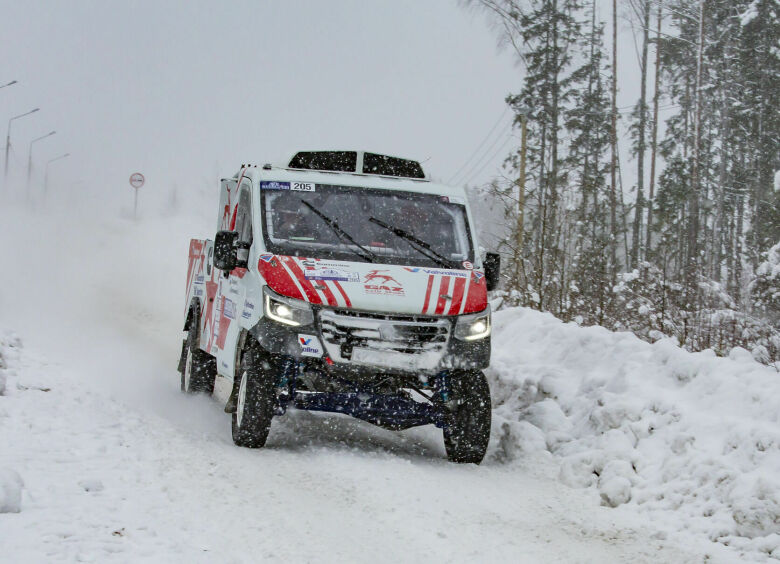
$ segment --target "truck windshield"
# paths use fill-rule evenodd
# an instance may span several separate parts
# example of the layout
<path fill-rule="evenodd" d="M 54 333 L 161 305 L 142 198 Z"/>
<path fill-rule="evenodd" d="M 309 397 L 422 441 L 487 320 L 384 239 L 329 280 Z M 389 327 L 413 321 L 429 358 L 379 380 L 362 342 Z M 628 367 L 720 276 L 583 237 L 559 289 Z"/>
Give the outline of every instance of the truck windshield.
<path fill-rule="evenodd" d="M 473 262 L 473 249 L 465 206 L 452 202 L 445 196 L 379 189 L 359 188 L 334 185 L 309 185 L 310 191 L 289 190 L 286 183 L 262 183 L 260 188 L 270 185 L 273 189 L 262 189 L 263 233 L 267 250 L 275 254 L 367 262 L 441 267 L 444 260 L 458 266 L 465 261 Z M 430 246 L 421 251 L 420 241 Z M 398 230 L 412 237 L 398 236 Z M 396 232 L 387 228 L 389 224 Z"/>

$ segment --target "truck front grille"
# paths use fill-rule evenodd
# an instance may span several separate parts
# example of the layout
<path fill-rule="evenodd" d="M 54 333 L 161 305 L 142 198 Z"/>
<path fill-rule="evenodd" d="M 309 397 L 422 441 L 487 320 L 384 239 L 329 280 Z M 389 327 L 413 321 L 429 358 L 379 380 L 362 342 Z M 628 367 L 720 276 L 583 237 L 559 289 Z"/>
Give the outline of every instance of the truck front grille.
<path fill-rule="evenodd" d="M 347 310 L 322 310 L 320 316 L 322 336 L 329 354 L 334 360 L 349 361 L 355 348 L 367 349 L 375 351 L 414 354 L 436 355 L 440 358 L 445 352 L 449 338 L 451 323 L 448 319 L 424 316 L 385 314 Z"/>

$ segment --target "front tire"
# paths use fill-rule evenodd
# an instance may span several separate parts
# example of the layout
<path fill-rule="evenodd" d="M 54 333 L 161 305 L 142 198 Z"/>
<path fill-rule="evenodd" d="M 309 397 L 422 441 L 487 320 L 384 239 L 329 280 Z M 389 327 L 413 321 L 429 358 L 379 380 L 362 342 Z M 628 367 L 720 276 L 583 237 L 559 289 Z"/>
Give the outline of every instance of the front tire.
<path fill-rule="evenodd" d="M 264 446 L 268 436 L 274 412 L 275 387 L 271 365 L 259 347 L 251 344 L 242 357 L 235 411 L 232 415 L 232 436 L 234 443 L 238 446 L 253 448 L 260 448 Z"/>
<path fill-rule="evenodd" d="M 485 377 L 481 371 L 459 371 L 452 374 L 450 381 L 450 399 L 454 405 L 451 409 L 452 417 L 451 424 L 443 430 L 445 447 L 449 461 L 459 463 L 468 463 L 479 464 L 483 459 L 489 443 L 491 423 L 491 402 L 489 386 Z"/>
<path fill-rule="evenodd" d="M 190 321 L 188 334 L 184 344 L 185 352 L 185 358 L 183 368 L 181 372 L 181 391 L 185 393 L 201 393 L 212 394 L 216 375 L 216 359 L 199 348 L 199 316 L 196 312 Z"/>

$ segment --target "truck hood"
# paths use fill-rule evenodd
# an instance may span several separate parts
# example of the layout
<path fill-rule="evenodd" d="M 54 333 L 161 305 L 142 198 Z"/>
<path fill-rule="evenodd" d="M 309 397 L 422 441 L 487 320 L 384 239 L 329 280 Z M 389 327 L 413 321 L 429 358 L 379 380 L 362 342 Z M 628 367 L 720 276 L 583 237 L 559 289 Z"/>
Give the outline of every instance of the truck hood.
<path fill-rule="evenodd" d="M 426 315 L 457 315 L 482 311 L 487 307 L 487 289 L 483 271 L 418 267 L 343 261 L 263 254 L 258 261 L 258 271 L 271 289 L 282 295 L 316 304 L 342 308 L 391 313 Z"/>

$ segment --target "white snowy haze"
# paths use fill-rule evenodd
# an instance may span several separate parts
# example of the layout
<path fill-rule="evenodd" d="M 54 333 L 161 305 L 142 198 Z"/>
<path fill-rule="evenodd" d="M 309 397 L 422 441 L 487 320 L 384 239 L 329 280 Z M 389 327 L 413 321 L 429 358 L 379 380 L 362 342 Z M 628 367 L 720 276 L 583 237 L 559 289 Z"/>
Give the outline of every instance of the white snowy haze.
<path fill-rule="evenodd" d="M 504 95 L 519 88 L 522 75 L 507 52 L 499 52 L 486 20 L 446 0 L 417 1 L 181 2 L 106 2 L 100 1 L 26 2 L 0 1 L 0 41 L 2 45 L 1 84 L 17 79 L 17 84 L 0 90 L 0 122 L 39 106 L 41 111 L 12 123 L 11 177 L 25 178 L 30 140 L 55 129 L 57 134 L 33 145 L 34 189 L 39 189 L 45 160 L 64 152 L 72 156 L 51 166 L 50 187 L 74 197 L 87 193 L 102 200 L 132 202 L 128 175 L 138 170 L 147 176 L 141 203 L 162 195 L 163 202 L 174 185 L 180 198 L 204 187 L 214 188 L 216 176 L 232 175 L 242 162 L 269 162 L 301 148 L 357 148 L 390 153 L 426 161 L 424 166 L 433 177 L 450 177 L 504 110 Z M 481 176 L 486 180 L 504 157 L 500 154 Z"/>

